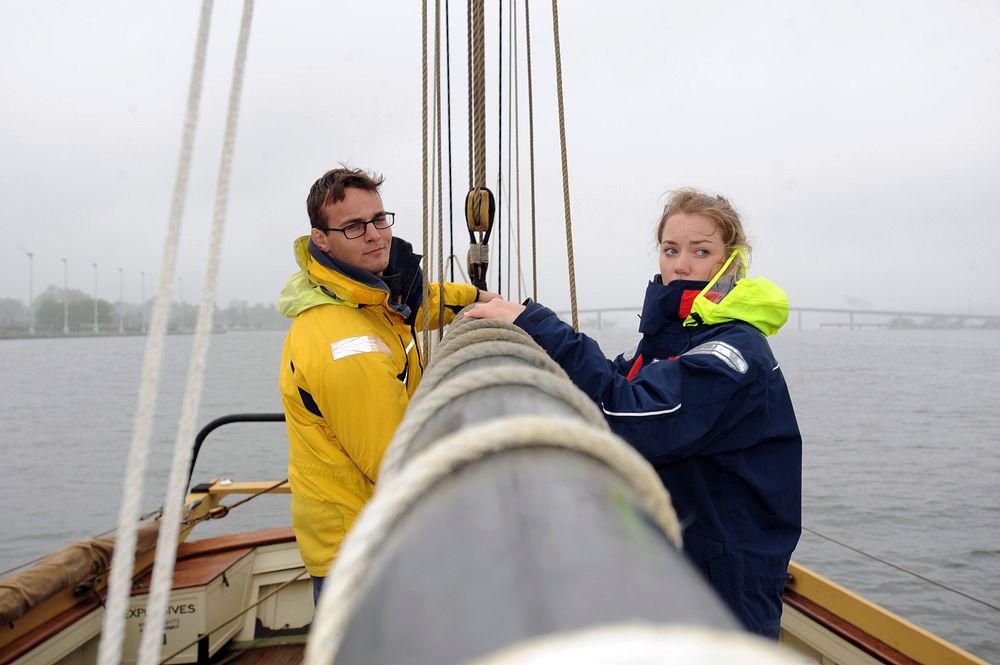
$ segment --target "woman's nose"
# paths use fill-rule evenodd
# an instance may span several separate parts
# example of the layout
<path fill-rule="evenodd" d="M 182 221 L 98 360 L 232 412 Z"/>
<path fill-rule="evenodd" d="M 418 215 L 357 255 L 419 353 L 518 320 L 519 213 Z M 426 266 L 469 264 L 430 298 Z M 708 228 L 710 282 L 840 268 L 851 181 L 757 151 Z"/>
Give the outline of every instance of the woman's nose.
<path fill-rule="evenodd" d="M 680 274 L 688 274 L 690 270 L 690 260 L 686 255 L 682 254 L 676 258 L 674 265 L 674 272 Z"/>

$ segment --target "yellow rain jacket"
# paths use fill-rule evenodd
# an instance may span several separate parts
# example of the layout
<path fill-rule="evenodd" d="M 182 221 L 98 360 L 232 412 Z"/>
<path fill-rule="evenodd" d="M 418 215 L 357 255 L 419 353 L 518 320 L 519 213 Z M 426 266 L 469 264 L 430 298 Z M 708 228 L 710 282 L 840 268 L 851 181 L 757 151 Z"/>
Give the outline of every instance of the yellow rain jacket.
<path fill-rule="evenodd" d="M 279 298 L 280 313 L 294 318 L 284 344 L 279 381 L 289 440 L 289 474 L 292 522 L 301 555 L 310 575 L 325 576 L 356 516 L 373 493 L 382 456 L 421 377 L 422 367 L 415 331 L 423 326 L 422 279 L 418 257 L 407 242 L 395 237 L 392 241 L 389 266 L 383 277 L 339 263 L 319 251 L 306 236 L 295 241 L 295 256 L 301 270 L 290 278 Z M 445 324 L 463 307 L 476 301 L 479 292 L 473 285 L 447 283 L 444 288 Z M 430 325 L 438 326 L 439 290 L 435 283 L 430 290 Z"/>

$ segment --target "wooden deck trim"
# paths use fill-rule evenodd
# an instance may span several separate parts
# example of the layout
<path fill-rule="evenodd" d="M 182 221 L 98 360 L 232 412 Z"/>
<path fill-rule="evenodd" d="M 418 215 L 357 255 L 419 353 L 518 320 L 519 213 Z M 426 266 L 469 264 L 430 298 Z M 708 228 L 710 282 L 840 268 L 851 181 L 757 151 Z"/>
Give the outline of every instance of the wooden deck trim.
<path fill-rule="evenodd" d="M 177 557 L 178 561 L 186 558 L 248 547 L 254 548 L 294 541 L 294 533 L 292 527 L 279 527 L 274 528 L 221 536 L 183 543 L 178 549 Z"/>
<path fill-rule="evenodd" d="M 786 589 L 784 593 L 784 603 L 798 611 L 820 626 L 828 630 L 837 636 L 888 665 L 921 665 L 918 661 L 912 659 L 857 627 L 794 591 Z"/>
<path fill-rule="evenodd" d="M 810 609 L 797 609 L 812 618 L 816 608 L 824 612 L 816 612 L 816 620 L 839 636 L 844 627 L 836 622 L 852 627 L 862 634 L 907 658 L 903 663 L 933 663 L 943 665 L 989 665 L 986 661 L 957 646 L 793 561 L 789 566 L 790 581 L 785 587 L 785 599 L 794 601 L 800 598 L 809 603 Z M 862 643 L 856 643 L 859 648 L 869 651 Z M 834 618 L 829 623 L 820 617 Z M 848 634 L 845 638 L 855 643 Z"/>

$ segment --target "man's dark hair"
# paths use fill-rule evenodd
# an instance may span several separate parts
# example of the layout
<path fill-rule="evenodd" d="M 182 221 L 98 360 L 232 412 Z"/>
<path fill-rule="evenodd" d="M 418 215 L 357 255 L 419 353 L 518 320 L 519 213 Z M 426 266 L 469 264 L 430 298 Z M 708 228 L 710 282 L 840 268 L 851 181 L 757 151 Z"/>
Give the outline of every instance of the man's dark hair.
<path fill-rule="evenodd" d="M 324 206 L 338 202 L 345 198 L 345 188 L 355 188 L 377 193 L 384 180 L 381 175 L 370 174 L 361 169 L 351 169 L 346 167 L 331 170 L 327 172 L 314 183 L 310 189 L 306 203 L 311 225 L 314 228 L 326 229 L 327 221 L 323 210 Z"/>

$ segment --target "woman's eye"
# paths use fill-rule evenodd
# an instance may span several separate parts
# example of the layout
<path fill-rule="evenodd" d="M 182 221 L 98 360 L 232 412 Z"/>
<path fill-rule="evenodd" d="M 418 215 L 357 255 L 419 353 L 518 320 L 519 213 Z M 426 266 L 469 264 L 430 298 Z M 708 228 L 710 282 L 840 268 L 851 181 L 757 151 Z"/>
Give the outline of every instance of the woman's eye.
<path fill-rule="evenodd" d="M 707 257 L 710 255 L 710 251 L 706 249 L 700 249 L 695 253 L 699 257 Z"/>
<path fill-rule="evenodd" d="M 667 247 L 663 249 L 663 253 L 669 256 L 673 256 L 677 254 L 677 249 L 672 247 Z"/>

